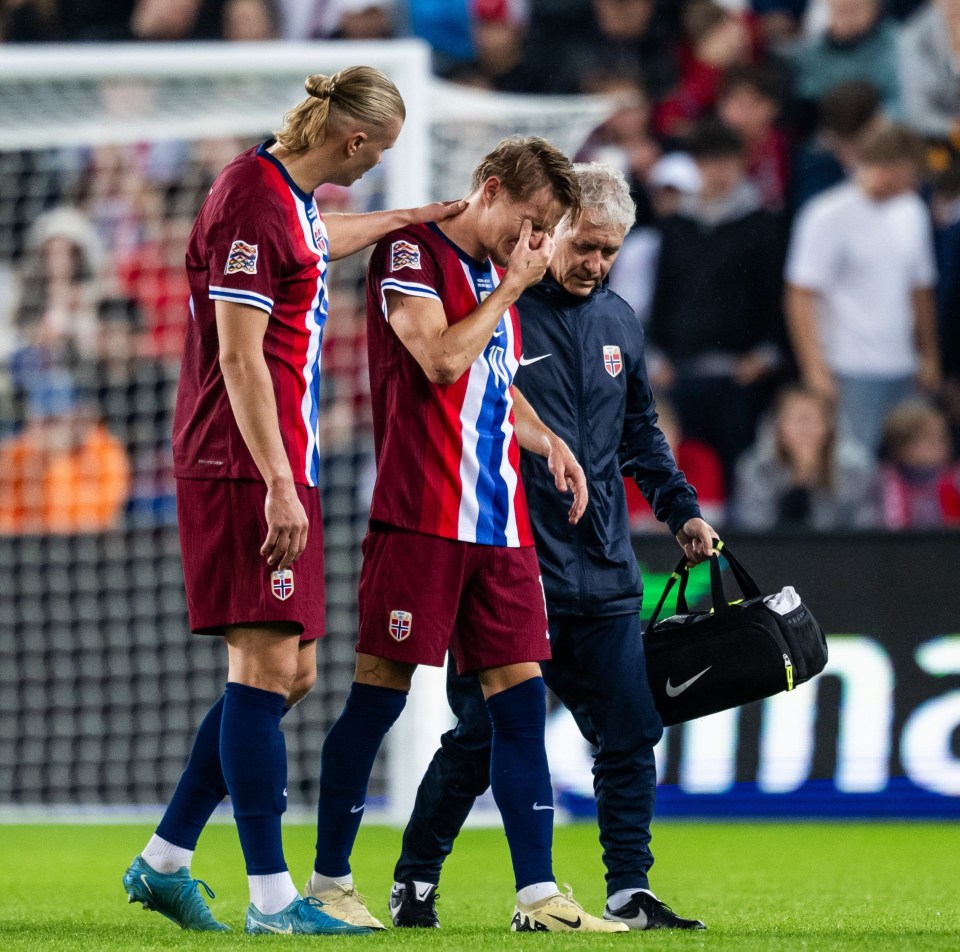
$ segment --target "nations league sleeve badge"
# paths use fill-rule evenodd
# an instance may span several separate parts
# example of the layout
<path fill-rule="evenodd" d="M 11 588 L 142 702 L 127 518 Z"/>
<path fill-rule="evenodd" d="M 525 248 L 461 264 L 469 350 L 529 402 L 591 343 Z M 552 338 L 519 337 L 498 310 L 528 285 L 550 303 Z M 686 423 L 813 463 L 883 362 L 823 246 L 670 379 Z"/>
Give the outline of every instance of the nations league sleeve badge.
<path fill-rule="evenodd" d="M 238 273 L 253 275 L 257 274 L 258 245 L 248 243 L 238 239 L 232 242 L 228 255 L 228 259 L 223 272 L 228 275 Z"/>
<path fill-rule="evenodd" d="M 399 240 L 392 243 L 390 247 L 390 253 L 391 263 L 390 268 L 391 272 L 407 269 L 421 270 L 420 249 L 417 244 L 403 240 Z"/>
<path fill-rule="evenodd" d="M 279 600 L 284 601 L 290 597 L 294 591 L 294 576 L 291 569 L 277 570 L 272 572 L 270 578 L 272 594 Z"/>

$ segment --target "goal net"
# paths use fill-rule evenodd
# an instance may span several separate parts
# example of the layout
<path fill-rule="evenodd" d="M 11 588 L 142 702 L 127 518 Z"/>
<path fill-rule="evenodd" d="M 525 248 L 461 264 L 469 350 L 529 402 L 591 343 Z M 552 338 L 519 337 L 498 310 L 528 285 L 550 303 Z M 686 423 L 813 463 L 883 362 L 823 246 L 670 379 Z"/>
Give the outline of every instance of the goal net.
<path fill-rule="evenodd" d="M 169 799 L 198 722 L 222 688 L 226 660 L 219 641 L 188 636 L 175 521 L 169 435 L 187 293 L 182 265 L 186 237 L 197 209 L 218 170 L 237 153 L 277 129 L 285 111 L 302 98 L 305 76 L 363 62 L 388 72 L 404 95 L 409 116 L 398 142 L 381 167 L 350 189 L 323 187 L 317 195 L 322 210 L 368 210 L 465 195 L 475 162 L 501 138 L 514 133 L 543 135 L 571 155 L 609 110 L 602 100 L 502 97 L 448 86 L 429 76 L 427 50 L 419 42 L 6 48 L 0 62 L 0 718 L 0 800 L 16 807 L 152 807 Z M 322 492 L 328 572 L 328 635 L 321 646 L 317 689 L 285 719 L 291 807 L 310 808 L 315 802 L 320 743 L 342 705 L 353 671 L 359 553 L 373 480 L 362 288 L 364 257 L 356 256 L 331 268 L 331 316 L 324 337 Z M 378 762 L 370 794 L 399 804 L 409 799 L 446 716 L 436 673 L 419 673 L 410 712 L 395 732 L 391 756 Z"/>

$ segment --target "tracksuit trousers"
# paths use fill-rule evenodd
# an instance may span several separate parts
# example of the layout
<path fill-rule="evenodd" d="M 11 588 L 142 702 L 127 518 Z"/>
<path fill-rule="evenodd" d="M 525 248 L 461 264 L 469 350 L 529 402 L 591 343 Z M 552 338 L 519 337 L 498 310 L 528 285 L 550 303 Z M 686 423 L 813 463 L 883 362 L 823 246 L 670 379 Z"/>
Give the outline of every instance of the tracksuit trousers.
<path fill-rule="evenodd" d="M 553 658 L 542 665 L 545 683 L 572 713 L 583 736 L 595 748 L 594 787 L 608 896 L 623 888 L 648 887 L 647 873 L 654 860 L 649 847 L 656 786 L 656 770 L 653 749 L 662 735 L 662 725 L 648 686 L 639 615 L 633 614 L 604 617 L 554 617 L 549 625 Z M 451 659 L 447 677 L 448 702 L 459 723 L 444 735 L 419 787 L 414 810 L 403 835 L 402 853 L 395 870 L 395 880 L 439 883 L 441 867 L 474 802 L 489 786 L 491 727 L 478 678 L 474 674 L 457 675 Z"/>

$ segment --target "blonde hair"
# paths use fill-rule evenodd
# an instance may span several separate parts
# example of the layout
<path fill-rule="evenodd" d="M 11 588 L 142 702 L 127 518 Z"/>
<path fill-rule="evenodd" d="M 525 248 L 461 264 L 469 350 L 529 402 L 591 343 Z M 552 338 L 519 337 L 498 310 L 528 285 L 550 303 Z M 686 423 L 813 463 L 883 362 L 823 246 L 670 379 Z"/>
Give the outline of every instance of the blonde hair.
<path fill-rule="evenodd" d="M 405 108 L 401 95 L 392 81 L 380 71 L 368 66 L 352 66 L 344 69 L 331 76 L 316 73 L 306 78 L 304 86 L 309 96 L 285 115 L 283 128 L 274 133 L 277 142 L 294 153 L 304 152 L 324 142 L 331 124 L 350 121 L 377 128 L 384 128 L 397 119 L 405 120 Z"/>

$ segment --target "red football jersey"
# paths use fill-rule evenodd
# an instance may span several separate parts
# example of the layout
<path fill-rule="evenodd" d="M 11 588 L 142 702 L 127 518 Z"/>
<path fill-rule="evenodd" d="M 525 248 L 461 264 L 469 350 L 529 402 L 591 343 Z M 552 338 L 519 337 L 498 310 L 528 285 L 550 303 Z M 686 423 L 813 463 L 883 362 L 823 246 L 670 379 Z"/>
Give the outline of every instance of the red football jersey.
<path fill-rule="evenodd" d="M 515 308 L 507 309 L 484 350 L 458 380 L 446 386 L 432 383 L 390 327 L 387 319 L 386 296 L 387 291 L 439 300 L 451 325 L 469 315 L 497 285 L 501 277 L 491 261 L 476 261 L 451 242 L 434 224 L 412 226 L 392 233 L 377 245 L 369 266 L 367 284 L 368 352 L 378 473 L 372 500 L 371 518 L 410 530 L 470 542 L 513 547 L 534 545 L 519 469 L 519 447 L 514 431 L 511 385 L 521 355 L 520 322 Z"/>
<path fill-rule="evenodd" d="M 242 153 L 220 173 L 200 211 L 188 242 L 187 269 L 191 292 L 188 323 L 177 397 L 173 439 L 175 473 L 178 477 L 257 479 L 262 478 L 237 427 L 220 369 L 214 302 L 218 300 L 250 305 L 270 315 L 262 350 L 273 381 L 281 435 L 296 483 L 316 486 L 319 472 L 318 430 L 321 339 L 328 311 L 326 280 L 328 249 L 326 231 L 313 196 L 300 190 L 280 163 L 267 152 L 265 144 Z"/>

